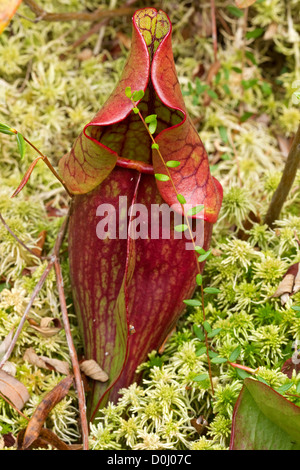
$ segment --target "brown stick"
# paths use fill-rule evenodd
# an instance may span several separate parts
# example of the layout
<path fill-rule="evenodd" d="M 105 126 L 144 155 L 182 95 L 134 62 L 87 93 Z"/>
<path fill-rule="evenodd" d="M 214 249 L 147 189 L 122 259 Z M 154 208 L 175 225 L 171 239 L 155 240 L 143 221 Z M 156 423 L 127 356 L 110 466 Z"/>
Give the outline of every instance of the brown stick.
<path fill-rule="evenodd" d="M 211 0 L 211 9 L 212 27 L 212 34 L 214 53 L 214 61 L 217 62 L 217 54 L 218 50 L 217 37 L 216 17 L 216 15 L 215 1 Z"/>
<path fill-rule="evenodd" d="M 88 450 L 88 426 L 86 414 L 85 396 L 84 391 L 83 383 L 81 377 L 80 369 L 77 355 L 75 347 L 72 338 L 71 330 L 68 315 L 66 301 L 64 293 L 63 284 L 63 280 L 61 268 L 58 258 L 55 258 L 54 265 L 56 274 L 57 284 L 58 289 L 63 322 L 70 355 L 71 359 L 74 376 L 75 383 L 78 396 L 78 400 L 80 417 L 82 436 L 83 442 L 83 450 Z"/>
<path fill-rule="evenodd" d="M 122 7 L 118 9 L 108 10 L 98 9 L 93 12 L 76 12 L 54 13 L 50 13 L 46 11 L 42 8 L 33 0 L 25 0 L 24 2 L 36 16 L 35 22 L 44 21 L 52 22 L 53 21 L 70 21 L 74 20 L 79 21 L 90 21 L 92 22 L 101 20 L 107 18 L 114 18 L 117 16 L 129 16 L 133 14 L 136 8 L 128 7 Z"/>
<path fill-rule="evenodd" d="M 300 124 L 294 138 L 283 172 L 280 182 L 276 190 L 273 195 L 268 211 L 265 218 L 265 224 L 272 228 L 274 226 L 274 222 L 279 219 L 280 214 L 281 210 L 291 188 L 295 178 L 298 169 L 300 164 Z"/>

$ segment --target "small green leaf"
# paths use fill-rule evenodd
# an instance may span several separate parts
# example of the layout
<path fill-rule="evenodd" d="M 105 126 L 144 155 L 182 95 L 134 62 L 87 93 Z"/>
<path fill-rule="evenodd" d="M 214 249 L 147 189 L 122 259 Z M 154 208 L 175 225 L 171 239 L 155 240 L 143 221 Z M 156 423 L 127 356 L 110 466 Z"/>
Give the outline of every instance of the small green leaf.
<path fill-rule="evenodd" d="M 207 287 L 203 289 L 205 293 L 210 294 L 217 294 L 221 292 L 218 288 L 211 287 Z"/>
<path fill-rule="evenodd" d="M 202 328 L 196 325 L 193 325 L 193 329 L 195 334 L 200 341 L 204 341 L 205 337 L 204 333 L 203 332 Z"/>
<path fill-rule="evenodd" d="M 149 124 L 148 128 L 150 133 L 153 134 L 155 133 L 157 126 L 157 122 L 155 119 L 153 122 L 152 120 Z"/>
<path fill-rule="evenodd" d="M 252 376 L 244 370 L 242 369 L 237 368 L 235 369 L 238 376 L 240 378 L 243 380 L 246 378 Z"/>
<path fill-rule="evenodd" d="M 228 142 L 228 137 L 226 128 L 224 126 L 220 126 L 219 129 L 220 136 L 223 142 L 226 143 Z"/>
<path fill-rule="evenodd" d="M 211 98 L 216 99 L 218 98 L 217 92 L 216 94 L 213 90 L 209 89 L 208 91 L 207 89 L 207 93 Z"/>
<path fill-rule="evenodd" d="M 203 247 L 197 246 L 196 245 L 195 250 L 198 254 L 205 254 L 206 252 L 206 251 Z"/>
<path fill-rule="evenodd" d="M 199 300 L 193 299 L 187 299 L 182 301 L 184 302 L 184 303 L 189 306 L 197 307 L 201 306 L 201 302 Z"/>
<path fill-rule="evenodd" d="M 249 51 L 247 51 L 246 50 L 245 55 L 253 64 L 253 65 L 257 65 L 257 62 L 253 53 Z"/>
<path fill-rule="evenodd" d="M 259 37 L 264 33 L 264 29 L 262 28 L 256 28 L 252 31 L 248 31 L 245 36 L 247 40 L 248 39 L 255 39 Z"/>
<path fill-rule="evenodd" d="M 145 122 L 149 124 L 149 123 L 157 120 L 157 115 L 155 114 L 151 114 L 153 115 L 149 115 L 145 118 Z"/>
<path fill-rule="evenodd" d="M 232 94 L 231 93 L 229 86 L 226 84 L 225 84 L 221 87 L 223 87 L 224 92 L 228 95 Z"/>
<path fill-rule="evenodd" d="M 296 393 L 299 394 L 300 392 L 300 380 L 297 384 L 296 389 Z"/>
<path fill-rule="evenodd" d="M 125 95 L 130 99 L 131 99 L 132 95 L 131 87 L 126 87 L 125 90 Z"/>
<path fill-rule="evenodd" d="M 157 143 L 153 143 L 151 147 L 153 149 L 159 150 L 157 149 L 159 149 L 159 145 Z"/>
<path fill-rule="evenodd" d="M 218 334 L 222 329 L 223 328 L 215 328 L 217 329 L 213 329 L 210 333 L 209 332 L 207 336 L 209 337 L 207 338 L 212 338 Z"/>
<path fill-rule="evenodd" d="M 201 355 L 206 354 L 206 347 L 202 347 L 196 351 L 196 357 L 200 357 Z"/>
<path fill-rule="evenodd" d="M 198 257 L 198 261 L 201 262 L 205 261 L 210 255 L 211 254 L 211 250 L 208 250 L 207 252 L 203 254 Z"/>
<path fill-rule="evenodd" d="M 204 205 L 202 204 L 200 205 L 196 205 L 198 206 L 193 207 L 187 211 L 187 215 L 190 216 L 196 215 L 197 214 L 203 210 L 204 209 Z"/>
<path fill-rule="evenodd" d="M 166 162 L 167 167 L 174 168 L 178 167 L 178 165 L 179 167 L 181 163 L 179 161 L 173 160 L 169 160 L 171 161 Z"/>
<path fill-rule="evenodd" d="M 212 330 L 211 326 L 208 321 L 204 321 L 203 324 L 204 329 L 208 332 L 206 333 L 210 333 Z"/>
<path fill-rule="evenodd" d="M 202 284 L 202 275 L 198 273 L 196 276 L 196 282 L 198 286 L 201 286 Z"/>
<path fill-rule="evenodd" d="M 178 225 L 174 227 L 174 230 L 177 232 L 183 232 L 188 229 L 188 226 L 185 224 L 180 224 L 182 225 Z"/>
<path fill-rule="evenodd" d="M 139 113 L 139 108 L 138 107 L 134 107 L 133 110 L 134 113 L 137 114 Z"/>
<path fill-rule="evenodd" d="M 25 148 L 26 146 L 25 141 L 22 135 L 23 134 L 17 133 L 16 136 L 18 148 L 21 158 L 23 158 L 25 153 Z"/>
<path fill-rule="evenodd" d="M 227 361 L 227 359 L 226 358 L 218 357 L 214 357 L 216 358 L 212 358 L 211 361 L 212 363 L 217 364 L 226 363 Z"/>
<path fill-rule="evenodd" d="M 155 174 L 155 178 L 159 181 L 160 181 L 164 182 L 169 181 L 169 176 L 164 174 Z"/>
<path fill-rule="evenodd" d="M 244 89 L 247 90 L 254 87 L 257 84 L 258 80 L 259 79 L 250 79 L 248 80 L 242 80 L 241 83 Z"/>
<path fill-rule="evenodd" d="M 254 113 L 252 112 L 243 112 L 245 113 L 241 116 L 240 121 L 243 122 L 247 121 Z"/>
<path fill-rule="evenodd" d="M 284 384 L 279 387 L 275 389 L 278 393 L 283 393 L 288 390 L 293 386 L 293 383 L 286 383 L 288 384 Z"/>
<path fill-rule="evenodd" d="M 193 381 L 197 382 L 201 382 L 202 381 L 207 380 L 209 379 L 208 374 L 201 374 L 193 378 Z"/>
<path fill-rule="evenodd" d="M 232 70 L 239 74 L 242 74 L 242 69 L 238 67 L 234 67 L 236 66 L 232 67 Z"/>
<path fill-rule="evenodd" d="M 295 311 L 300 311 L 300 306 L 292 306 L 291 308 Z"/>
<path fill-rule="evenodd" d="M 244 17 L 244 12 L 235 6 L 231 5 L 229 5 L 226 7 L 229 12 L 229 13 L 238 18 L 242 17 L 243 15 Z"/>
<path fill-rule="evenodd" d="M 144 96 L 144 91 L 142 90 L 137 90 L 139 91 L 134 91 L 132 94 L 132 98 L 134 102 L 141 100 Z"/>
<path fill-rule="evenodd" d="M 5 124 L 1 123 L 0 124 L 0 133 L 6 134 L 8 135 L 12 135 L 16 134 L 15 130 L 14 130 L 9 126 Z"/>
<path fill-rule="evenodd" d="M 236 347 L 232 353 L 230 354 L 229 358 L 229 362 L 234 362 L 239 356 L 241 352 L 241 346 L 237 346 L 239 347 Z"/>
<path fill-rule="evenodd" d="M 218 353 L 217 353 L 213 351 L 209 351 L 209 353 L 208 354 L 211 359 L 214 358 L 218 357 Z"/>
<path fill-rule="evenodd" d="M 177 200 L 178 200 L 180 204 L 185 204 L 186 202 L 186 200 L 183 195 L 179 194 L 177 194 Z"/>

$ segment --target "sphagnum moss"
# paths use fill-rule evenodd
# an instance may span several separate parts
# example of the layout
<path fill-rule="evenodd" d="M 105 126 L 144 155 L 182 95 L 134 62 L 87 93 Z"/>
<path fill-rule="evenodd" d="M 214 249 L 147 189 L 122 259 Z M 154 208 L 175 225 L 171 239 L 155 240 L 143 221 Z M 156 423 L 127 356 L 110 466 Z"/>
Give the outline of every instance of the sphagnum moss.
<path fill-rule="evenodd" d="M 199 17 L 210 23 L 205 1 L 191 6 L 190 2 L 162 2 L 162 8 L 170 15 L 173 25 L 174 54 L 180 83 L 185 91 L 187 108 L 193 118 L 208 151 L 214 174 L 224 184 L 225 196 L 221 216 L 214 234 L 214 248 L 217 254 L 206 262 L 205 283 L 220 288 L 220 295 L 206 297 L 206 314 L 212 328 L 223 328 L 211 342 L 215 353 L 228 358 L 237 346 L 241 347 L 239 362 L 258 371 L 259 376 L 274 388 L 291 382 L 290 393 L 299 394 L 300 375 L 294 371 L 291 380 L 280 371 L 284 361 L 292 356 L 292 343 L 300 338 L 300 321 L 291 305 L 300 305 L 300 294 L 296 294 L 285 307 L 279 300 L 271 297 L 287 266 L 300 261 L 299 247 L 295 233 L 300 237 L 300 171 L 283 209 L 281 218 L 272 230 L 248 217 L 251 211 L 262 221 L 274 191 L 279 182 L 284 161 L 278 141 L 290 138 L 297 129 L 300 108 L 293 98 L 294 82 L 300 78 L 298 0 L 291 0 L 287 8 L 283 0 L 266 0 L 254 4 L 248 11 L 248 32 L 262 26 L 267 38 L 247 39 L 244 63 L 242 57 L 243 39 L 240 34 L 243 20 L 231 15 L 227 8 L 232 2 L 215 2 L 218 9 L 233 34 L 221 29 L 218 50 L 220 67 L 209 83 L 211 95 L 207 106 L 206 76 L 200 73 L 199 63 L 208 69 L 212 63 L 213 49 L 210 33 L 199 36 Z M 104 28 L 101 52 L 93 56 L 96 37 L 92 36 L 78 48 L 69 48 L 90 26 L 82 23 L 31 23 L 17 15 L 0 38 L 1 68 L 0 120 L 20 129 L 56 165 L 59 158 L 66 152 L 88 118 L 94 114 L 112 90 L 126 59 L 128 52 L 121 41 L 119 54 L 110 50 L 118 32 L 130 34 L 130 22 L 117 17 Z M 203 319 L 201 309 L 189 307 L 187 314 L 179 322 L 177 330 L 168 341 L 162 355 L 153 352 L 139 370 L 143 372 L 143 381 L 120 391 L 119 402 L 102 410 L 100 419 L 90 426 L 90 448 L 95 449 L 161 449 L 221 450 L 228 448 L 232 410 L 244 379 L 227 363 L 214 366 L 215 396 L 211 394 L 209 381 L 198 382 L 193 379 L 207 371 L 206 355 L 197 356 L 200 341 L 194 336 L 193 325 L 201 326 Z M 29 248 L 35 248 L 42 230 L 46 230 L 45 252 L 50 253 L 62 219 L 48 216 L 46 208 L 63 213 L 67 201 L 59 184 L 43 164 L 38 164 L 27 186 L 16 199 L 9 199 L 35 155 L 28 146 L 23 160 L 19 160 L 15 143 L 1 134 L 0 210 L 7 223 Z M 4 280 L 0 285 L 0 342 L 17 325 L 44 264 L 21 248 L 14 238 L 0 224 L 0 275 Z M 26 348 L 33 347 L 38 353 L 69 361 L 68 348 L 63 331 L 48 340 L 35 332 L 26 324 L 11 359 L 16 368 L 16 377 L 28 387 L 31 397 L 23 411 L 29 418 L 44 394 L 61 380 L 62 375 L 29 364 L 22 359 Z M 78 406 L 74 391 L 49 416 L 47 425 L 67 442 L 78 441 Z M 29 315 L 37 321 L 44 316 L 61 316 L 54 278 L 49 276 Z M 26 426 L 26 421 L 0 398 L 0 433 L 17 432 Z M 99 8 L 96 1 L 55 2 L 45 0 L 39 2 L 46 10 L 61 11 Z M 190 422 L 201 414 L 209 421 L 206 436 L 200 436 Z M 80 341 L 72 304 L 69 310 L 75 344 L 80 350 Z M 70 298 L 67 260 L 63 254 L 65 288 Z M 186 38 L 182 31 L 188 27 L 196 30 L 195 35 Z M 33 16 L 24 4 L 18 11 L 23 16 Z M 244 228 L 245 240 L 238 240 L 237 233 Z M 280 66 L 272 67 L 274 50 Z M 104 3 L 117 8 L 123 3 L 119 1 Z M 90 53 L 84 57 L 78 53 L 85 48 Z M 285 396 L 298 404 L 297 397 Z M 243 227 L 247 218 L 251 227 Z"/>

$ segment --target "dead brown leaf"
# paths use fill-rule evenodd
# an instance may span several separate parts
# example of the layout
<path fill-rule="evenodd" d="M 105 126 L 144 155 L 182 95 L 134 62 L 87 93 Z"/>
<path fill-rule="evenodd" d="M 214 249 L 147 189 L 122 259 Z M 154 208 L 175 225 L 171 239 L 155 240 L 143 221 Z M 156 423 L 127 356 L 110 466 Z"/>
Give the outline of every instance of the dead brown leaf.
<path fill-rule="evenodd" d="M 80 368 L 85 375 L 95 380 L 102 382 L 106 382 L 109 378 L 107 374 L 102 369 L 97 362 L 91 359 L 92 360 L 86 360 L 81 363 L 80 364 Z"/>
<path fill-rule="evenodd" d="M 44 356 L 38 356 L 33 348 L 28 348 L 25 352 L 23 358 L 25 360 L 31 364 L 37 366 L 37 367 L 55 371 L 65 375 L 69 375 L 69 364 L 65 361 L 57 360 L 59 359 L 48 358 Z"/>
<path fill-rule="evenodd" d="M 36 439 L 38 439 L 42 430 L 44 423 L 52 409 L 67 395 L 72 384 L 74 375 L 70 374 L 56 385 L 51 391 L 47 393 L 41 402 L 37 407 L 34 412 L 28 424 L 24 435 L 23 444 L 23 449 L 26 449 L 30 447 Z"/>
<path fill-rule="evenodd" d="M 289 296 L 294 294 L 300 291 L 300 263 L 295 263 L 288 269 L 283 278 L 281 282 L 280 282 L 276 291 L 272 297 L 281 297 L 281 304 L 285 304 L 289 297 Z"/>
<path fill-rule="evenodd" d="M 27 449 L 29 450 L 41 448 L 48 448 L 49 443 L 53 447 L 59 450 L 69 450 L 73 449 L 59 438 L 55 433 L 48 429 L 42 427 L 39 437 L 35 439 Z M 18 450 L 22 450 L 23 448 L 24 434 L 25 436 L 26 429 L 22 429 L 18 434 L 17 439 L 17 446 Z"/>
<path fill-rule="evenodd" d="M 44 245 L 46 238 L 47 232 L 44 230 L 40 232 L 38 236 L 38 240 L 35 247 L 32 250 L 35 255 L 39 257 L 41 256 Z"/>
<path fill-rule="evenodd" d="M 6 372 L 0 369 L 0 392 L 7 398 L 8 398 L 17 409 L 21 410 L 30 397 L 29 393 L 25 386 L 18 380 L 10 375 Z"/>
<path fill-rule="evenodd" d="M 8 348 L 11 343 L 13 337 L 14 331 L 14 329 L 12 329 L 4 339 L 1 343 L 0 346 L 0 359 L 2 359 L 2 358 L 8 349 Z"/>
<path fill-rule="evenodd" d="M 51 337 L 57 334 L 62 328 L 61 321 L 57 318 L 46 317 L 42 318 L 39 326 L 35 325 L 30 322 L 32 328 L 39 332 L 42 336 L 47 337 Z M 48 326 L 53 322 L 54 326 Z"/>

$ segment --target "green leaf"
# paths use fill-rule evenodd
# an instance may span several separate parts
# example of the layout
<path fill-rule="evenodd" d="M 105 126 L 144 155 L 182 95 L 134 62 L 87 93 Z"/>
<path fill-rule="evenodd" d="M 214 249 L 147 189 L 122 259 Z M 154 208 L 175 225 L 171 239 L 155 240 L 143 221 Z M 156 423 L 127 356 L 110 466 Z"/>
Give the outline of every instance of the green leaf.
<path fill-rule="evenodd" d="M 240 121 L 243 122 L 247 121 L 254 113 L 252 112 L 243 112 L 245 113 L 241 116 Z"/>
<path fill-rule="evenodd" d="M 246 378 L 241 392 L 237 401 L 233 416 L 232 430 L 230 450 L 300 450 L 300 408 L 276 392 L 269 386 L 250 378 Z"/>
<path fill-rule="evenodd" d="M 153 115 L 149 115 L 145 118 L 145 122 L 149 124 L 149 123 L 157 120 L 157 115 L 155 114 L 151 114 Z"/>
<path fill-rule="evenodd" d="M 229 11 L 229 13 L 238 18 L 242 17 L 244 16 L 244 12 L 235 6 L 231 5 L 229 5 L 225 8 Z"/>
<path fill-rule="evenodd" d="M 201 355 L 206 354 L 206 347 L 204 347 L 206 346 L 202 347 L 196 351 L 196 357 L 200 357 Z"/>
<path fill-rule="evenodd" d="M 202 284 L 202 275 L 198 273 L 196 276 L 196 282 L 198 286 L 201 286 Z"/>
<path fill-rule="evenodd" d="M 177 198 L 180 204 L 185 204 L 186 202 L 186 200 L 183 195 L 179 194 L 178 193 Z"/>
<path fill-rule="evenodd" d="M 245 90 L 249 89 L 253 87 L 257 84 L 258 80 L 259 79 L 251 79 L 247 80 L 242 80 L 241 83 L 243 87 Z"/>
<path fill-rule="evenodd" d="M 234 350 L 230 355 L 229 358 L 229 362 L 235 362 L 236 360 L 239 356 L 241 352 L 241 346 L 237 346 Z"/>
<path fill-rule="evenodd" d="M 207 93 L 211 98 L 215 99 L 219 98 L 218 97 L 217 93 L 210 89 L 209 90 L 208 88 Z"/>
<path fill-rule="evenodd" d="M 134 107 L 133 110 L 134 113 L 137 114 L 139 113 L 139 108 L 138 107 Z"/>
<path fill-rule="evenodd" d="M 9 284 L 5 283 L 1 283 L 0 286 L 0 292 L 5 289 L 10 289 L 11 287 Z"/>
<path fill-rule="evenodd" d="M 23 158 L 24 157 L 26 144 L 24 139 L 22 135 L 18 132 L 16 135 L 17 142 L 18 148 L 21 158 Z"/>
<path fill-rule="evenodd" d="M 300 311 L 300 306 L 292 306 L 291 308 L 295 311 Z"/>
<path fill-rule="evenodd" d="M 188 226 L 185 224 L 180 224 L 182 225 L 178 225 L 174 227 L 174 230 L 177 232 L 183 232 L 188 229 Z"/>
<path fill-rule="evenodd" d="M 212 358 L 211 361 L 214 364 L 219 364 L 228 362 L 226 358 L 218 357 L 214 357 L 216 358 Z"/>
<path fill-rule="evenodd" d="M 204 341 L 205 337 L 204 333 L 203 332 L 202 328 L 196 325 L 193 325 L 193 329 L 195 334 L 200 341 Z"/>
<path fill-rule="evenodd" d="M 131 99 L 132 95 L 131 87 L 126 87 L 125 90 L 125 95 L 129 98 Z"/>
<path fill-rule="evenodd" d="M 239 378 L 241 378 L 243 380 L 248 377 L 250 377 L 250 374 L 244 370 L 243 369 L 235 368 L 237 374 Z"/>
<path fill-rule="evenodd" d="M 211 250 L 208 250 L 207 252 L 199 256 L 198 259 L 199 262 L 203 262 L 205 260 L 210 256 L 211 252 Z"/>
<path fill-rule="evenodd" d="M 212 338 L 218 334 L 222 329 L 223 328 L 216 328 L 218 329 L 214 329 L 209 333 L 207 334 L 208 338 Z"/>
<path fill-rule="evenodd" d="M 203 289 L 205 293 L 210 294 L 216 294 L 220 293 L 220 290 L 217 288 L 211 287 L 207 287 Z"/>
<path fill-rule="evenodd" d="M 226 84 L 225 84 L 221 87 L 223 87 L 224 92 L 228 95 L 232 94 L 231 93 L 229 86 Z"/>
<path fill-rule="evenodd" d="M 155 119 L 153 122 L 152 120 L 149 124 L 148 128 L 150 133 L 153 134 L 155 133 L 157 126 L 157 122 Z"/>
<path fill-rule="evenodd" d="M 182 301 L 184 302 L 184 303 L 189 306 L 197 307 L 201 306 L 201 302 L 199 300 L 193 299 L 187 299 Z"/>
<path fill-rule="evenodd" d="M 209 351 L 209 353 L 208 354 L 211 359 L 218 357 L 218 353 L 217 353 L 213 351 Z"/>
<path fill-rule="evenodd" d="M 247 40 L 248 39 L 255 39 L 259 37 L 264 33 L 264 29 L 262 28 L 255 28 L 254 30 L 250 31 L 247 32 L 245 36 Z"/>
<path fill-rule="evenodd" d="M 195 250 L 198 254 L 205 254 L 206 252 L 206 251 L 203 247 L 197 246 L 196 245 Z"/>
<path fill-rule="evenodd" d="M 275 389 L 279 393 L 283 393 L 288 390 L 293 386 L 293 383 L 287 383 Z"/>
<path fill-rule="evenodd" d="M 15 132 L 13 132 L 11 127 L 5 124 L 1 123 L 0 124 L 0 133 L 6 134 L 9 135 L 13 135 L 17 133 Z"/>
<path fill-rule="evenodd" d="M 155 174 L 155 178 L 159 181 L 160 181 L 164 182 L 169 181 L 169 176 L 164 174 Z"/>
<path fill-rule="evenodd" d="M 227 129 L 223 126 L 221 126 L 219 127 L 219 131 L 222 141 L 225 143 L 229 142 L 228 141 Z"/>
<path fill-rule="evenodd" d="M 187 215 L 190 216 L 196 215 L 197 214 L 203 210 L 204 209 L 204 205 L 202 204 L 200 205 L 198 205 L 193 207 L 187 211 Z"/>
<path fill-rule="evenodd" d="M 246 50 L 245 55 L 253 64 L 253 65 L 257 65 L 257 62 L 253 53 L 249 51 L 247 51 Z"/>
<path fill-rule="evenodd" d="M 179 167 L 181 163 L 179 161 L 173 160 L 169 160 L 171 161 L 166 162 L 167 167 L 174 168 L 178 167 L 178 165 Z"/>
<path fill-rule="evenodd" d="M 153 143 L 151 147 L 153 149 L 159 150 L 157 149 L 159 149 L 159 145 L 157 143 Z"/>
<path fill-rule="evenodd" d="M 193 381 L 198 382 L 205 381 L 203 380 L 208 380 L 209 378 L 208 374 L 204 374 L 206 373 L 202 374 L 201 374 L 193 378 Z"/>
<path fill-rule="evenodd" d="M 139 91 L 134 91 L 132 94 L 132 98 L 134 102 L 141 100 L 144 96 L 144 91 L 142 90 L 137 90 Z"/>
<path fill-rule="evenodd" d="M 208 321 L 204 321 L 203 324 L 204 329 L 208 332 L 206 333 L 210 333 L 212 330 L 211 326 Z"/>

